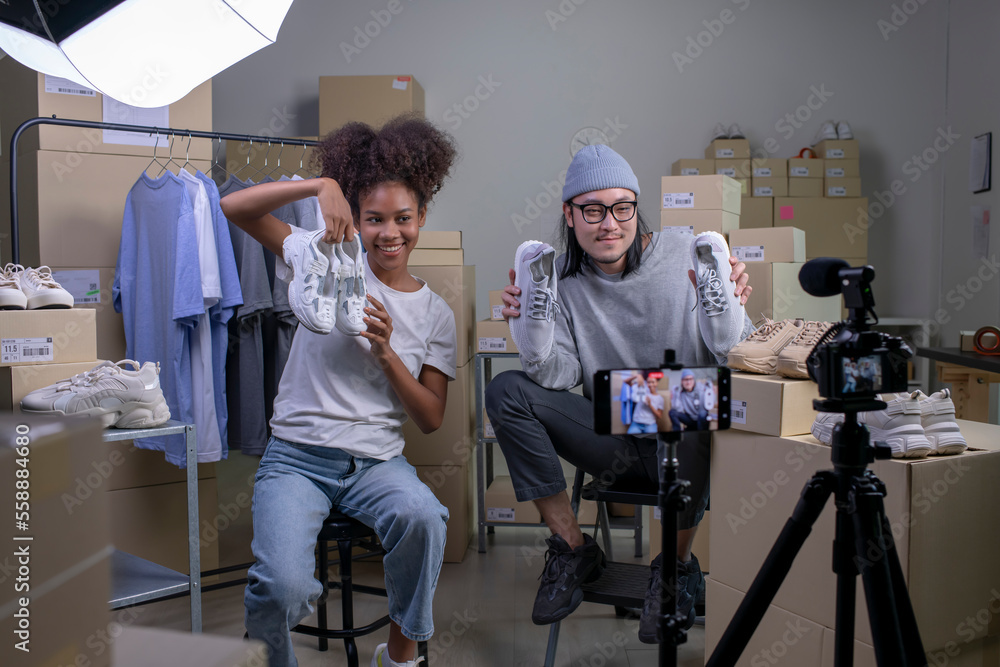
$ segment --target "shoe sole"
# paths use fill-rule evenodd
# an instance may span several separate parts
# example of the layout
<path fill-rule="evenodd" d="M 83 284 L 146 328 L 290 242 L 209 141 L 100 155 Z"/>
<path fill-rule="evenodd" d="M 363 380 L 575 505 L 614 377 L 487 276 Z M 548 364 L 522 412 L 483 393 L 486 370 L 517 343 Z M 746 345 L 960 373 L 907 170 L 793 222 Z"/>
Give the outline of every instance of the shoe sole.
<path fill-rule="evenodd" d="M 151 403 L 137 402 L 126 403 L 111 411 L 97 407 L 86 411 L 69 413 L 59 410 L 32 410 L 21 407 L 21 412 L 37 415 L 51 416 L 99 418 L 106 429 L 112 427 L 125 429 L 136 428 L 150 428 L 162 425 L 171 419 L 166 401 L 162 399 Z"/>
<path fill-rule="evenodd" d="M 727 361 L 727 365 L 732 369 L 741 370 L 761 374 L 774 374 L 777 365 L 778 357 L 774 356 L 767 357 L 749 358 L 745 355 L 731 352 L 728 356 Z"/>
<path fill-rule="evenodd" d="M 39 294 L 26 299 L 26 309 L 30 310 L 43 309 L 62 309 L 71 308 L 75 305 L 72 296 L 70 296 L 68 302 L 65 295 L 51 294 Z"/>
<path fill-rule="evenodd" d="M 924 434 L 923 428 L 919 425 L 900 426 L 893 429 L 885 430 L 868 425 L 871 442 L 886 442 L 892 449 L 892 457 L 913 459 L 926 457 L 933 449 L 930 442 Z"/>
<path fill-rule="evenodd" d="M 573 593 L 570 601 L 568 605 L 557 610 L 547 617 L 541 618 L 536 618 L 533 614 L 532 619 L 533 623 L 537 625 L 550 625 L 566 618 L 579 607 L 583 600 L 583 591 L 578 587 Z M 593 565 L 590 572 L 583 578 L 583 583 L 591 583 L 600 578 L 604 571 L 606 563 L 606 557 L 602 550 L 600 561 Z"/>
<path fill-rule="evenodd" d="M 932 448 L 930 455 L 952 455 L 962 453 L 968 449 L 967 443 L 962 435 L 952 427 L 935 432 L 933 427 L 929 427 L 925 429 L 925 435 L 930 443 Z"/>
<path fill-rule="evenodd" d="M 805 363 L 792 360 L 784 359 L 779 355 L 777 359 L 776 368 L 776 373 L 781 376 L 785 377 L 807 379 L 809 378 L 807 367 Z"/>

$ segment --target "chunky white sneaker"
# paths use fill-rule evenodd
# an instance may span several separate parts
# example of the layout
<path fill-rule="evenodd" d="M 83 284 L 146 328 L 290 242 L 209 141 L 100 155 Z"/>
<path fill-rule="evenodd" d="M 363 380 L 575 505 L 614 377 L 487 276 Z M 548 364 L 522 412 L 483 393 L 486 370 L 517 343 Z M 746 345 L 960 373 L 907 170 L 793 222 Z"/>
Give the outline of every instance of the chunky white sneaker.
<path fill-rule="evenodd" d="M 732 124 L 728 130 L 728 139 L 744 139 L 746 138 L 740 127 L 736 124 Z"/>
<path fill-rule="evenodd" d="M 132 360 L 124 360 L 116 363 L 105 361 L 90 370 L 29 393 L 20 401 L 21 410 L 26 413 L 67 416 L 87 416 L 100 418 L 105 427 L 132 428 L 147 428 L 162 425 L 170 419 L 170 413 L 159 383 L 159 364 L 152 362 L 141 364 Z"/>
<path fill-rule="evenodd" d="M 73 296 L 58 283 L 54 279 L 48 266 L 42 266 L 37 268 L 29 268 L 20 273 L 18 280 L 20 287 L 26 298 L 26 309 L 44 309 L 71 308 L 75 305 Z"/>
<path fill-rule="evenodd" d="M 729 138 L 729 134 L 727 129 L 725 125 L 721 123 L 717 123 L 712 133 L 712 141 Z"/>
<path fill-rule="evenodd" d="M 360 239 L 356 236 L 353 242 L 344 242 L 334 245 L 334 252 L 339 264 L 337 271 L 335 308 L 336 316 L 336 328 L 346 335 L 358 336 L 368 328 L 364 321 L 366 302 L 365 267 Z"/>
<path fill-rule="evenodd" d="M 0 310 L 22 310 L 26 308 L 27 302 L 27 298 L 21 289 L 19 280 L 23 267 L 20 265 L 9 263 L 0 271 Z"/>
<path fill-rule="evenodd" d="M 334 327 L 335 287 L 330 276 L 331 268 L 335 263 L 330 245 L 322 241 L 326 229 L 321 229 L 310 232 L 294 232 L 286 237 L 283 243 L 283 257 L 292 272 L 292 278 L 289 282 L 288 295 L 289 304 L 293 312 L 302 324 L 311 331 L 321 334 L 329 334 Z"/>
<path fill-rule="evenodd" d="M 699 326 L 702 337 L 709 350 L 719 356 L 725 356 L 740 340 L 746 318 L 745 308 L 735 294 L 736 284 L 730 281 L 732 268 L 729 262 L 730 252 L 725 238 L 717 232 L 706 232 L 695 236 L 691 246 L 691 250 L 699 303 L 697 307 Z"/>
<path fill-rule="evenodd" d="M 546 243 L 531 240 L 520 244 L 515 255 L 515 285 L 520 288 L 520 316 L 509 319 L 511 335 L 521 357 L 530 362 L 540 362 L 548 358 L 551 352 L 555 329 L 555 318 L 558 307 L 557 277 L 554 263 L 555 250 Z"/>
<path fill-rule="evenodd" d="M 818 412 L 810 429 L 813 436 L 822 443 L 829 445 L 832 443 L 832 433 L 835 425 L 843 422 L 844 415 L 840 413 Z"/>
<path fill-rule="evenodd" d="M 944 389 L 928 396 L 918 389 L 911 397 L 918 402 L 920 408 L 921 422 L 925 435 L 932 447 L 931 455 L 949 455 L 964 452 L 967 448 L 967 443 L 961 433 L 957 423 L 954 403 L 950 397 L 950 389 Z"/>
<path fill-rule="evenodd" d="M 837 138 L 841 140 L 846 140 L 853 139 L 853 133 L 849 125 L 846 121 L 840 121 L 837 125 L 836 131 L 837 133 Z"/>
<path fill-rule="evenodd" d="M 813 143 L 815 145 L 825 140 L 835 140 L 839 139 L 836 126 L 833 121 L 827 121 L 822 124 L 817 133 Z"/>
<path fill-rule="evenodd" d="M 387 644 L 383 643 L 378 645 L 375 650 L 370 667 L 414 667 L 425 660 L 422 656 L 415 659 L 415 660 L 398 663 L 390 659 L 387 650 Z"/>
<path fill-rule="evenodd" d="M 912 398 L 910 394 L 905 392 L 897 394 L 893 393 L 882 394 L 877 397 L 888 404 L 886 410 L 859 413 L 858 420 L 869 428 L 871 442 L 886 442 L 891 448 L 893 458 L 924 458 L 932 451 L 932 446 L 925 434 L 921 422 L 921 409 L 918 401 Z"/>

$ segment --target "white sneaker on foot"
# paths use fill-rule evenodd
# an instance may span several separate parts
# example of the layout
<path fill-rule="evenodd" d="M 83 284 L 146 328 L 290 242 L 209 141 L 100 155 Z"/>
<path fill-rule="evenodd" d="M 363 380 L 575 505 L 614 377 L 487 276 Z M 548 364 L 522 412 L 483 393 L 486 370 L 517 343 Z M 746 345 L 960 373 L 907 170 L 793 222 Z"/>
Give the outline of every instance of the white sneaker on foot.
<path fill-rule="evenodd" d="M 836 132 L 837 130 L 837 138 L 841 140 L 846 140 L 853 139 L 853 133 L 849 125 L 846 121 L 840 121 L 837 125 Z"/>
<path fill-rule="evenodd" d="M 729 262 L 730 252 L 725 238 L 717 232 L 706 232 L 696 236 L 691 246 L 691 252 L 696 280 L 699 326 L 703 339 L 710 351 L 719 356 L 725 356 L 740 340 L 746 318 L 744 306 L 740 302 L 740 298 L 733 293 L 737 285 L 730 281 L 732 267 Z"/>
<path fill-rule="evenodd" d="M 520 316 L 510 318 L 509 323 L 512 338 L 522 358 L 530 362 L 541 362 L 550 356 L 555 332 L 555 318 L 558 307 L 557 275 L 554 263 L 555 250 L 546 243 L 531 240 L 520 244 L 515 255 L 515 285 L 520 288 Z"/>
<path fill-rule="evenodd" d="M 9 263 L 0 271 L 0 310 L 22 310 L 26 308 L 27 303 L 27 299 L 20 287 L 19 278 L 24 269 L 21 265 Z"/>
<path fill-rule="evenodd" d="M 18 280 L 20 287 L 26 298 L 26 309 L 44 309 L 71 308 L 75 305 L 73 296 L 58 283 L 54 279 L 48 266 L 42 266 L 37 268 L 29 268 L 20 273 Z"/>
<path fill-rule="evenodd" d="M 364 310 L 366 303 L 365 266 L 360 239 L 356 236 L 353 242 L 344 242 L 334 245 L 334 253 L 339 262 L 336 281 L 336 328 L 346 335 L 357 336 L 367 329 L 364 319 Z"/>
<path fill-rule="evenodd" d="M 813 143 L 815 145 L 825 140 L 837 140 L 838 136 L 837 129 L 833 121 L 827 121 L 822 124 L 817 133 Z"/>
<path fill-rule="evenodd" d="M 921 418 L 921 423 L 925 434 L 933 449 L 930 455 L 949 455 L 964 452 L 967 448 L 967 443 L 960 431 L 956 418 L 955 406 L 951 398 L 949 389 L 944 389 L 928 396 L 918 389 L 911 397 L 919 403 Z"/>
<path fill-rule="evenodd" d="M 423 657 L 419 657 L 414 660 L 401 663 L 395 662 L 388 657 L 387 644 L 383 643 L 378 645 L 375 650 L 370 667 L 414 667 L 418 664 L 425 661 Z"/>
<path fill-rule="evenodd" d="M 20 402 L 22 412 L 47 415 L 100 417 L 105 427 L 132 428 L 148 428 L 162 425 L 170 419 L 170 413 L 159 383 L 159 364 L 152 362 L 141 364 L 132 360 L 124 360 L 116 363 L 105 361 L 92 369 L 27 394 Z"/>
<path fill-rule="evenodd" d="M 292 278 L 289 282 L 288 295 L 289 304 L 293 312 L 302 324 L 311 331 L 321 334 L 330 334 L 334 325 L 335 289 L 330 272 L 335 263 L 330 245 L 322 241 L 326 229 L 322 229 L 310 232 L 294 232 L 286 237 L 283 243 L 283 258 L 292 271 Z"/>

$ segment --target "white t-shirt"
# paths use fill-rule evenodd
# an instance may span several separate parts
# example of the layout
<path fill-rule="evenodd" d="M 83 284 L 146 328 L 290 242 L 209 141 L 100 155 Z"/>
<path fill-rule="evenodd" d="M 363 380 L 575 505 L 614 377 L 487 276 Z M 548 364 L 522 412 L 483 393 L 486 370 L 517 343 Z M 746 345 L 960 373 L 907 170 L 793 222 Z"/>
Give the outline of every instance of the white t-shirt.
<path fill-rule="evenodd" d="M 354 456 L 387 460 L 402 453 L 404 445 L 401 425 L 408 419 L 403 406 L 371 353 L 369 341 L 362 337 L 346 336 L 335 329 L 328 335 L 316 334 L 300 326 L 296 332 L 275 400 L 271 425 L 273 436 L 297 444 L 339 448 Z M 418 377 L 423 365 L 434 367 L 454 380 L 456 373 L 456 327 L 453 313 L 445 301 L 423 284 L 416 292 L 401 292 L 389 288 L 376 279 L 365 257 L 367 291 L 382 303 L 392 320 L 393 330 L 389 343 L 413 376 Z"/>
<path fill-rule="evenodd" d="M 633 422 L 641 424 L 657 424 L 656 416 L 646 403 L 648 397 L 653 406 L 658 410 L 663 410 L 665 406 L 665 399 L 661 394 L 654 395 L 645 390 L 640 397 L 633 396 L 633 400 L 637 401 L 633 416 Z"/>

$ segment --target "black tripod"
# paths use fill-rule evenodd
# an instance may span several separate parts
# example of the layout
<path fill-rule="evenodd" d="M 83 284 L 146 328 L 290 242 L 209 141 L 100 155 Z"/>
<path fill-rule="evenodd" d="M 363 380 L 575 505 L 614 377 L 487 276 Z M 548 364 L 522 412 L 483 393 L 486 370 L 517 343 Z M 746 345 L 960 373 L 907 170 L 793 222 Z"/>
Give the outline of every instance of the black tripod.
<path fill-rule="evenodd" d="M 682 432 L 668 432 L 657 435 L 660 443 L 658 454 L 661 459 L 659 467 L 659 485 L 658 506 L 660 511 L 662 536 L 661 545 L 662 562 L 661 571 L 661 600 L 659 620 L 659 667 L 677 667 L 677 646 L 687 641 L 687 631 L 683 628 L 688 616 L 677 611 L 676 589 L 677 573 L 677 514 L 686 508 L 691 499 L 684 493 L 690 485 L 690 481 L 678 479 L 677 443 L 682 439 Z M 667 568 L 666 563 L 673 563 L 673 568 Z"/>
<path fill-rule="evenodd" d="M 857 422 L 857 412 L 886 409 L 882 401 L 829 399 L 813 401 L 819 411 L 845 413 L 844 423 L 834 426 L 832 442 L 833 470 L 820 471 L 805 485 L 801 497 L 708 662 L 705 667 L 735 666 L 773 599 L 830 495 L 834 495 L 837 512 L 833 556 L 833 570 L 837 576 L 835 666 L 846 667 L 853 664 L 856 576 L 861 574 L 878 665 L 898 667 L 926 666 L 927 662 L 883 504 L 885 486 L 866 466 L 875 459 L 891 458 L 891 450 L 885 445 L 870 446 L 868 429 Z"/>

